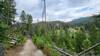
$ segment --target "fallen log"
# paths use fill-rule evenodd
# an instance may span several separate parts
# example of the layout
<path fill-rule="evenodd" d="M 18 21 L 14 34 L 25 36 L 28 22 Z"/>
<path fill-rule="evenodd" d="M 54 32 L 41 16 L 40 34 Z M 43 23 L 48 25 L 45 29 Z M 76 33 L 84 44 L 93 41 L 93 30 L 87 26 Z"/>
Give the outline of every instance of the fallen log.
<path fill-rule="evenodd" d="M 74 56 L 70 54 L 57 47 L 55 46 L 53 46 L 54 49 L 63 54 L 66 56 Z"/>
<path fill-rule="evenodd" d="M 94 48 L 100 45 L 100 42 L 98 42 L 98 43 L 94 45 L 86 50 L 83 51 L 77 54 L 79 55 L 76 56 L 80 56 L 88 52 Z"/>

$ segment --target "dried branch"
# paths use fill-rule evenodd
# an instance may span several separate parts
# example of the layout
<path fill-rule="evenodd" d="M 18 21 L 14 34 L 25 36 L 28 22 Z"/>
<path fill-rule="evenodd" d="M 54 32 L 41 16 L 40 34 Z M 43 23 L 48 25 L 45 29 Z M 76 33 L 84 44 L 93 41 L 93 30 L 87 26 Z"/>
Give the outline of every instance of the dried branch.
<path fill-rule="evenodd" d="M 67 56 L 72 56 L 72 55 L 66 52 L 59 48 L 55 46 L 52 47 L 61 53 Z"/>
<path fill-rule="evenodd" d="M 100 42 L 96 44 L 86 50 L 83 51 L 78 54 L 78 56 L 82 56 L 81 55 L 86 53 L 93 49 L 94 48 L 100 45 Z"/>

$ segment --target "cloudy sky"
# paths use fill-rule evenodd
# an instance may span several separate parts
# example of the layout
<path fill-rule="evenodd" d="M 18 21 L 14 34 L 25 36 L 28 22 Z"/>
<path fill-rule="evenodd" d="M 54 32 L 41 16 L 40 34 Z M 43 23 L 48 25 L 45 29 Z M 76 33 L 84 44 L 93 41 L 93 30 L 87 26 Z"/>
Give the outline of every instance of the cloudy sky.
<path fill-rule="evenodd" d="M 47 8 L 47 20 L 49 21 L 53 21 L 58 20 L 66 22 L 73 20 L 73 19 L 77 19 L 77 18 L 90 16 L 95 14 L 99 14 L 100 10 L 100 0 L 46 0 L 47 6 L 46 4 Z M 22 10 L 25 10 L 25 12 L 31 14 L 33 17 L 33 21 L 35 22 L 43 20 L 41 19 L 42 15 L 43 7 L 43 0 L 15 0 L 16 2 L 16 6 L 17 12 L 16 19 L 18 19 L 20 14 Z"/>

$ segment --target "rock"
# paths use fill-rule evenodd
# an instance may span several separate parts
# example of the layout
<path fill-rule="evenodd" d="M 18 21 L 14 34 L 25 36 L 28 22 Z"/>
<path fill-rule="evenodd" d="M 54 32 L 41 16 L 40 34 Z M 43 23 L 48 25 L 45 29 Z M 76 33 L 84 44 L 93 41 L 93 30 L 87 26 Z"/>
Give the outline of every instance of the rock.
<path fill-rule="evenodd" d="M 4 49 L 1 43 L 0 45 L 0 56 L 4 56 Z"/>
<path fill-rule="evenodd" d="M 34 52 L 34 56 L 45 56 L 41 50 L 37 50 Z"/>

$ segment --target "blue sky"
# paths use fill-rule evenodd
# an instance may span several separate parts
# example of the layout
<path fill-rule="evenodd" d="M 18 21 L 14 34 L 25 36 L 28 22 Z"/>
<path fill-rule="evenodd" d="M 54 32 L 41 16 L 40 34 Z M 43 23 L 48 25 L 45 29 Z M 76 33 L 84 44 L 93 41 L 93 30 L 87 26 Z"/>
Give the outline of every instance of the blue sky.
<path fill-rule="evenodd" d="M 56 21 L 57 20 L 66 22 L 71 21 L 74 19 L 76 19 L 82 17 L 93 16 L 91 15 L 99 14 L 100 10 L 100 0 L 46 0 L 47 6 L 46 4 L 47 8 L 47 21 Z M 41 0 L 15 0 L 16 2 L 16 7 L 18 16 L 17 14 L 16 16 L 16 20 L 20 19 L 19 18 L 19 16 L 22 10 L 25 10 L 25 12 L 31 14 L 33 17 L 33 22 L 41 21 L 42 20 L 41 17 L 43 9 L 43 1 Z"/>

